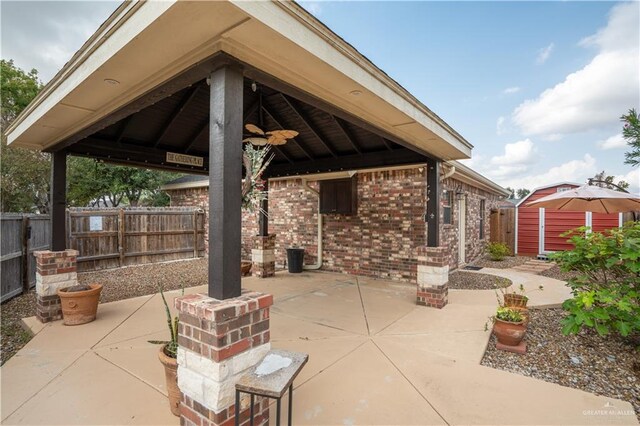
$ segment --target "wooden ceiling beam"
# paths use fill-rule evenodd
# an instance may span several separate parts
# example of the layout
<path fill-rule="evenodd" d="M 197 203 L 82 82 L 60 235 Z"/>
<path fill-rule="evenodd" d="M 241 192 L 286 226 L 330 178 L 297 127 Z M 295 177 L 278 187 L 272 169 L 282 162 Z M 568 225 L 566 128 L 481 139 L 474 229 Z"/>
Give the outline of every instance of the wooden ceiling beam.
<path fill-rule="evenodd" d="M 300 109 L 293 104 L 287 96 L 282 93 L 277 94 L 283 99 L 286 104 L 294 113 L 304 124 L 314 136 L 325 148 L 334 158 L 339 157 L 337 153 L 323 137 L 319 134 L 319 130 L 313 125 Z"/>
<path fill-rule="evenodd" d="M 125 132 L 133 118 L 133 115 L 131 115 L 124 119 L 122 124 L 120 128 L 117 133 L 115 141 L 119 144 L 122 140 Z"/>
<path fill-rule="evenodd" d="M 335 116 L 331 115 L 332 120 L 337 126 L 345 137 L 349 142 L 358 154 L 362 154 L 362 150 L 359 146 L 354 137 L 349 130 L 341 120 Z"/>
<path fill-rule="evenodd" d="M 384 136 L 378 135 L 382 142 L 389 151 L 393 151 L 393 149 L 388 141 L 383 137 Z"/>
<path fill-rule="evenodd" d="M 262 110 L 268 114 L 280 129 L 284 130 L 285 128 L 282 123 L 281 118 L 277 116 L 277 114 L 267 107 L 265 102 L 263 100 Z M 301 149 L 306 156 L 311 160 L 315 160 L 315 157 L 295 138 L 293 138 L 288 140 L 293 142 L 297 147 Z"/>
<path fill-rule="evenodd" d="M 169 119 L 165 124 L 155 139 L 154 148 L 161 144 L 162 141 L 177 119 L 197 94 L 199 89 L 201 86 L 197 84 L 189 90 L 181 100 L 173 111 Z"/>
<path fill-rule="evenodd" d="M 203 132 L 208 129 L 209 125 L 209 116 L 200 124 L 198 128 L 188 140 L 190 141 L 182 147 L 182 148 L 185 153 L 189 153 L 198 139 L 199 139 Z"/>

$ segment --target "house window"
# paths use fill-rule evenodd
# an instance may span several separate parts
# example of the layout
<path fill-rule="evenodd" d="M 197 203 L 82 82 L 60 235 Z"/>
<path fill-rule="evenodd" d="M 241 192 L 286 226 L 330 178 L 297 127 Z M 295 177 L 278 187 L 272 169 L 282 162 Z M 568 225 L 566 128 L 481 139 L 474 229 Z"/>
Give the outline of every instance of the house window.
<path fill-rule="evenodd" d="M 484 239 L 485 237 L 485 214 L 486 216 L 485 207 L 485 200 L 480 200 L 480 217 L 479 236 L 480 240 Z"/>
<path fill-rule="evenodd" d="M 453 191 L 444 190 L 442 200 L 443 220 L 443 224 L 452 225 L 452 213 L 453 195 Z"/>
<path fill-rule="evenodd" d="M 573 189 L 572 187 L 558 187 L 557 190 L 557 192 L 563 192 Z"/>

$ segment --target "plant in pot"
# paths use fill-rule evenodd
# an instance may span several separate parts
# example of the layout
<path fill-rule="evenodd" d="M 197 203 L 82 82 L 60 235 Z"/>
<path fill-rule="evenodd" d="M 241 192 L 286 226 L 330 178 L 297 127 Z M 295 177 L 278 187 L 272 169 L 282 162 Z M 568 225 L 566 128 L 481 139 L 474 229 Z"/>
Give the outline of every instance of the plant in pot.
<path fill-rule="evenodd" d="M 263 201 L 267 199 L 268 194 L 265 188 L 265 182 L 262 178 L 263 173 L 273 158 L 273 154 L 270 155 L 270 147 L 268 144 L 261 149 L 255 148 L 251 144 L 247 144 L 243 152 L 243 163 L 245 170 L 245 177 L 242 184 L 242 210 L 250 212 L 267 214 L 261 207 Z M 243 276 L 249 275 L 251 270 L 252 265 L 252 261 L 241 261 L 241 272 Z"/>
<path fill-rule="evenodd" d="M 179 388 L 177 382 L 177 361 L 178 339 L 178 332 L 179 318 L 177 315 L 173 317 L 163 291 L 162 285 L 158 284 L 159 290 L 165 309 L 166 319 L 170 334 L 170 340 L 166 341 L 150 340 L 149 343 L 162 345 L 159 351 L 159 359 L 164 367 L 166 384 L 171 412 L 177 416 L 181 415 L 179 407 L 181 397 Z M 182 295 L 184 295 L 184 286 L 182 289 Z"/>
<path fill-rule="evenodd" d="M 545 288 L 542 285 L 530 291 L 526 291 L 523 285 L 521 283 L 517 290 L 510 292 L 501 290 L 503 297 L 504 302 L 504 306 L 509 307 L 526 308 L 529 298 L 526 294 L 532 291 L 541 291 Z"/>
<path fill-rule="evenodd" d="M 87 285 L 80 284 L 56 290 L 61 302 L 61 308 L 63 315 L 63 321 L 65 325 L 81 325 L 95 320 L 101 292 L 103 285 L 95 283 Z"/>
<path fill-rule="evenodd" d="M 489 319 L 493 322 L 493 331 L 499 343 L 509 346 L 518 346 L 526 334 L 526 328 L 524 324 L 524 317 L 520 311 L 511 307 L 499 306 L 496 311 L 496 314 Z M 485 329 L 488 329 L 487 324 L 485 324 Z"/>

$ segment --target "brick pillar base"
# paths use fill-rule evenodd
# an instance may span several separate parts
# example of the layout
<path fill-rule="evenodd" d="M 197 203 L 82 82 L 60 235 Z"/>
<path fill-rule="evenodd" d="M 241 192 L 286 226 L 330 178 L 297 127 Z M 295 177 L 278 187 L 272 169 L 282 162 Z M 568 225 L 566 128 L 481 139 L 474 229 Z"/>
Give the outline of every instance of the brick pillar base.
<path fill-rule="evenodd" d="M 261 361 L 270 349 L 269 310 L 274 298 L 270 295 L 245 290 L 240 297 L 226 300 L 217 300 L 201 294 L 190 295 L 176 298 L 175 305 L 179 312 L 178 384 L 182 393 L 181 410 L 181 425 L 190 426 L 206 426 L 233 425 L 238 411 L 242 425 L 248 424 L 250 409 L 250 397 L 243 393 L 239 411 L 235 406 L 235 384 L 241 375 Z M 267 398 L 256 397 L 254 401 L 254 424 L 259 426 L 268 423 L 269 413 Z"/>
<path fill-rule="evenodd" d="M 253 275 L 260 278 L 265 278 L 275 276 L 275 234 L 270 234 L 267 236 L 258 236 L 254 237 L 254 248 L 252 249 Z"/>
<path fill-rule="evenodd" d="M 75 249 L 55 252 L 49 251 L 38 251 L 33 253 L 36 258 L 36 318 L 43 323 L 62 319 L 61 303 L 57 293 L 57 289 L 78 285 L 76 264 L 78 253 Z"/>
<path fill-rule="evenodd" d="M 417 283 L 417 304 L 437 308 L 443 308 L 448 302 L 448 277 L 449 271 L 447 247 L 420 247 L 418 250 Z"/>

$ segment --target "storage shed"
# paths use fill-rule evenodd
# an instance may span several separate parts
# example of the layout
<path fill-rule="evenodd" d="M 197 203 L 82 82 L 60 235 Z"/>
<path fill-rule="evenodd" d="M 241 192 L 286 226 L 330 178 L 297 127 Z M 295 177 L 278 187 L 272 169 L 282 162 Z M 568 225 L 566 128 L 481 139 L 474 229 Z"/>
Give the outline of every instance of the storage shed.
<path fill-rule="evenodd" d="M 516 254 L 530 256 L 540 256 L 551 252 L 571 249 L 572 245 L 567 242 L 567 238 L 560 235 L 567 231 L 582 226 L 590 226 L 593 231 L 599 232 L 616 227 L 621 226 L 623 221 L 622 214 L 607 214 L 587 212 L 558 211 L 535 207 L 526 207 L 529 203 L 548 195 L 578 187 L 582 184 L 570 182 L 561 182 L 534 189 L 529 195 L 520 200 L 516 207 Z"/>

